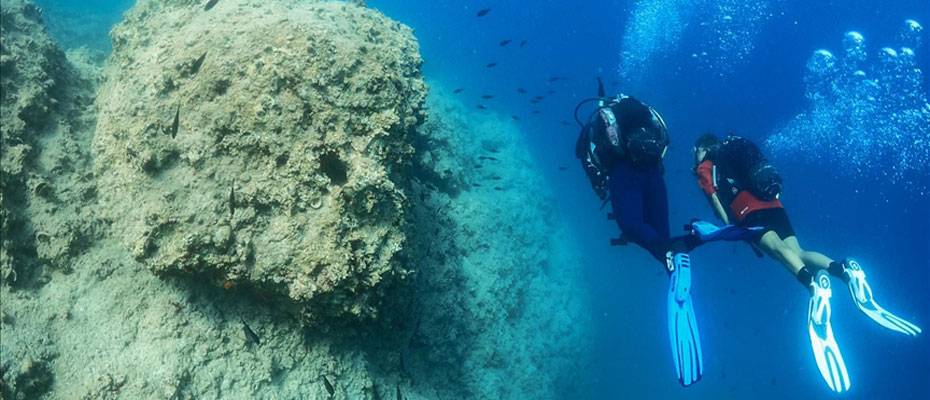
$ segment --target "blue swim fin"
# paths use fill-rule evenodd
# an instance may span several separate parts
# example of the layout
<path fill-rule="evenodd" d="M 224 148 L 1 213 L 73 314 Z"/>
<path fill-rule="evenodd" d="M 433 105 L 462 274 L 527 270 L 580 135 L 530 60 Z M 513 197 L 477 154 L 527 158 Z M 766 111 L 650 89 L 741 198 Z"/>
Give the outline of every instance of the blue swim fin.
<path fill-rule="evenodd" d="M 844 274 L 848 280 L 848 286 L 851 294 L 858 308 L 865 314 L 877 323 L 886 328 L 911 336 L 916 336 L 922 332 L 921 328 L 908 321 L 901 318 L 887 311 L 876 302 L 873 297 L 871 288 L 866 279 L 866 275 L 858 262 L 851 259 L 844 262 Z"/>
<path fill-rule="evenodd" d="M 809 305 L 808 329 L 813 351 L 818 368 L 824 380 L 832 390 L 838 393 L 842 393 L 849 390 L 850 382 L 845 363 L 834 336 L 830 321 L 831 313 L 830 298 L 832 294 L 829 276 L 824 270 L 820 270 L 811 284 L 812 294 Z"/>
<path fill-rule="evenodd" d="M 703 360 L 699 333 L 690 293 L 692 281 L 691 277 L 690 258 L 688 254 L 668 252 L 667 257 L 667 265 L 671 272 L 670 285 L 668 293 L 668 326 L 673 357 L 679 381 L 683 386 L 688 386 L 700 380 L 703 374 Z"/>
<path fill-rule="evenodd" d="M 737 241 L 750 240 L 763 233 L 763 227 L 743 227 L 731 225 L 727 225 L 719 227 L 709 222 L 700 220 L 694 220 L 685 228 L 699 238 L 702 242 L 721 241 Z"/>

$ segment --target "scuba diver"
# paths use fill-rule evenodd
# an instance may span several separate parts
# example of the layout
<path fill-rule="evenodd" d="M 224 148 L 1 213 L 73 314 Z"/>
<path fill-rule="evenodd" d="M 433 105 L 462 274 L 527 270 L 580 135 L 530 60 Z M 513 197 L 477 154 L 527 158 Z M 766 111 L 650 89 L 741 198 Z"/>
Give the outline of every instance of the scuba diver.
<path fill-rule="evenodd" d="M 922 331 L 919 327 L 886 311 L 876 303 L 862 267 L 854 260 L 836 261 L 820 253 L 803 249 L 800 245 L 780 198 L 782 180 L 774 167 L 769 163 L 755 144 L 743 137 L 729 136 L 722 141 L 709 132 L 699 137 L 694 146 L 695 168 L 699 186 L 707 196 L 716 215 L 725 223 L 762 228 L 762 233 L 747 241 L 785 266 L 811 294 L 808 318 L 808 330 L 815 359 L 821 374 L 831 390 L 840 393 L 850 388 L 849 376 L 830 324 L 831 309 L 829 301 L 832 295 L 829 276 L 833 275 L 846 283 L 854 301 L 861 311 L 881 326 L 914 337 Z"/>
<path fill-rule="evenodd" d="M 623 94 L 605 98 L 603 83 L 598 78 L 599 88 L 598 97 L 582 100 L 575 109 L 575 119 L 582 128 L 576 144 L 576 154 L 596 194 L 602 201 L 602 208 L 610 201 L 613 212 L 607 217 L 615 220 L 622 232 L 621 238 L 612 240 L 612 245 L 623 245 L 631 242 L 646 250 L 665 267 L 670 276 L 670 285 L 668 293 L 668 318 L 671 347 L 679 382 L 686 387 L 702 379 L 703 364 L 699 333 L 690 294 L 691 286 L 691 268 L 689 252 L 699 245 L 712 240 L 743 240 L 750 234 L 755 235 L 755 230 L 731 226 L 720 228 L 698 220 L 689 225 L 690 234 L 674 237 L 670 236 L 667 192 L 662 161 L 669 143 L 666 124 L 658 111 L 634 98 Z M 578 117 L 578 111 L 584 104 L 596 102 L 597 106 L 584 124 Z"/>

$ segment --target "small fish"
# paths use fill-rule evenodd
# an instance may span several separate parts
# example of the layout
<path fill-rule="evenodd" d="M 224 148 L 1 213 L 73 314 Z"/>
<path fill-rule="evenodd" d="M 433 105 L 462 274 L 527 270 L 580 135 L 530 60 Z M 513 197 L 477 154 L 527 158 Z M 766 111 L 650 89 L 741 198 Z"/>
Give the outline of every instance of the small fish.
<path fill-rule="evenodd" d="M 235 183 L 230 187 L 229 198 L 229 203 L 230 215 L 231 219 L 234 215 L 235 207 L 235 200 L 234 191 Z"/>
<path fill-rule="evenodd" d="M 492 62 L 487 64 L 486 63 L 486 68 L 493 68 L 497 66 L 499 64 L 496 62 Z"/>
<path fill-rule="evenodd" d="M 558 168 L 560 171 L 566 171 L 568 167 L 560 165 Z"/>
<path fill-rule="evenodd" d="M 518 88 L 516 91 L 521 94 L 526 94 L 527 92 L 528 91 L 522 88 Z"/>
<path fill-rule="evenodd" d="M 486 106 L 482 105 L 478 104 L 480 105 L 477 105 L 477 108 L 481 110 L 486 110 L 487 108 Z"/>
<path fill-rule="evenodd" d="M 204 52 L 198 59 L 196 59 L 191 68 L 191 74 L 197 74 L 203 63 L 208 52 Z"/>
<path fill-rule="evenodd" d="M 240 318 L 240 320 L 243 325 L 243 331 L 249 344 L 255 344 L 260 345 L 261 343 L 260 339 L 256 333 L 251 329 L 244 319 Z"/>
<path fill-rule="evenodd" d="M 478 188 L 482 187 L 481 186 L 479 183 L 475 183 L 471 186 Z"/>
<path fill-rule="evenodd" d="M 504 191 L 504 188 L 503 188 L 499 186 L 495 186 L 493 189 L 497 191 Z"/>
<path fill-rule="evenodd" d="M 488 148 L 487 151 L 491 153 L 499 153 L 499 150 L 495 148 Z"/>
<path fill-rule="evenodd" d="M 491 10 L 492 9 L 488 8 L 486 9 L 482 9 L 477 12 L 476 16 L 479 17 L 483 17 L 487 15 L 488 15 Z"/>
<path fill-rule="evenodd" d="M 563 77 L 555 76 L 551 77 L 550 77 L 548 81 L 549 83 L 553 83 L 558 81 L 564 79 Z"/>
<path fill-rule="evenodd" d="M 512 120 L 517 121 L 521 120 L 520 119 L 518 116 L 514 115 L 511 116 Z"/>
<path fill-rule="evenodd" d="M 485 100 L 489 100 L 494 98 L 496 96 L 492 95 L 482 95 L 481 98 Z"/>
<path fill-rule="evenodd" d="M 554 90 L 549 90 L 545 93 L 548 95 L 551 95 L 556 93 L 556 91 Z"/>
<path fill-rule="evenodd" d="M 500 176 L 496 176 L 496 175 L 489 178 L 492 180 L 498 181 L 502 179 Z"/>
<path fill-rule="evenodd" d="M 464 88 L 456 88 L 453 92 L 454 94 L 458 94 L 463 92 L 464 90 Z"/>
<path fill-rule="evenodd" d="M 521 46 L 521 48 L 525 46 L 528 42 L 527 40 L 522 40 L 519 45 L 520 48 Z"/>
<path fill-rule="evenodd" d="M 530 103 L 532 104 L 536 104 L 540 103 L 540 100 L 538 99 L 534 99 L 530 100 Z"/>
<path fill-rule="evenodd" d="M 513 41 L 509 39 L 506 39 L 499 42 L 499 46 L 504 47 L 505 47 Z"/>
<path fill-rule="evenodd" d="M 335 389 L 333 385 L 330 381 L 326 376 L 322 376 L 323 380 L 324 386 L 326 390 L 330 397 L 333 397 L 335 393 Z"/>
<path fill-rule="evenodd" d="M 538 96 L 535 96 L 531 99 L 540 101 L 546 98 L 542 95 L 536 95 Z"/>
<path fill-rule="evenodd" d="M 534 110 L 530 113 L 535 114 L 541 114 L 541 111 L 539 110 Z"/>
<path fill-rule="evenodd" d="M 494 161 L 498 161 L 498 159 L 494 157 L 488 156 L 479 156 L 479 160 L 485 160 Z"/>
<path fill-rule="evenodd" d="M 179 128 L 179 113 L 180 107 L 179 103 L 176 107 L 176 111 L 171 128 L 170 127 L 169 133 L 172 138 L 175 138 L 178 132 Z"/>
<path fill-rule="evenodd" d="M 218 2 L 220 0 L 208 0 L 204 7 L 204 11 L 208 11 L 214 7 Z"/>

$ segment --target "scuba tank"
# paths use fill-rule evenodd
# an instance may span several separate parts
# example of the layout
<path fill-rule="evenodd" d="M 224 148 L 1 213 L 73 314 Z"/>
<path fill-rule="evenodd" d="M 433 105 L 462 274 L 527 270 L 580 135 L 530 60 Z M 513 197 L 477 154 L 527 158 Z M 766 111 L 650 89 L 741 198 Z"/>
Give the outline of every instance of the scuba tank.
<path fill-rule="evenodd" d="M 660 163 L 668 144 L 667 127 L 661 116 L 651 107 L 630 96 L 619 94 L 614 97 L 606 97 L 603 81 L 598 77 L 598 96 L 582 100 L 576 105 L 573 116 L 582 129 L 576 148 L 576 156 L 580 159 L 587 158 L 594 162 L 596 167 L 602 170 L 601 174 L 606 174 L 613 162 L 624 159 L 635 165 L 654 165 Z M 597 106 L 584 123 L 578 116 L 579 111 L 586 103 L 596 102 Z"/>
<path fill-rule="evenodd" d="M 719 159 L 718 163 L 727 170 L 726 176 L 733 179 L 738 190 L 747 190 L 762 201 L 771 201 L 777 199 L 782 189 L 782 179 L 776 169 L 767 159 L 756 145 L 746 138 L 731 135 L 724 140 L 715 156 Z"/>

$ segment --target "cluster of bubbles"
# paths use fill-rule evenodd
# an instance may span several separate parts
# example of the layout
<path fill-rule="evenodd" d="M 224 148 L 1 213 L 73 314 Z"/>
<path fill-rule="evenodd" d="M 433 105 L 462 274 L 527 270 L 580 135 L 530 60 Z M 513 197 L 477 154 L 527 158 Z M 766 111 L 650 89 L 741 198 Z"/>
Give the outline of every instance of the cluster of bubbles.
<path fill-rule="evenodd" d="M 641 0 L 636 2 L 627 22 L 623 38 L 619 69 L 621 79 L 628 84 L 647 81 L 649 75 L 654 65 L 658 65 L 677 50 L 679 42 L 683 32 L 691 20 L 696 10 L 695 2 L 687 0 Z"/>
<path fill-rule="evenodd" d="M 805 80 L 808 109 L 796 116 L 767 140 L 768 148 L 776 155 L 830 165 L 835 171 L 850 175 L 908 184 L 920 192 L 926 192 L 926 178 L 930 173 L 930 106 L 916 55 L 921 45 L 922 26 L 914 20 L 906 20 L 899 37 L 901 48 L 884 47 L 873 56 L 868 53 L 865 37 L 857 31 L 846 32 L 843 41 L 843 52 L 837 56 L 827 50 L 816 50 L 808 62 Z"/>
<path fill-rule="evenodd" d="M 705 38 L 700 47 L 700 52 L 694 52 L 691 56 L 696 62 L 698 66 L 722 76 L 731 74 L 734 68 L 745 63 L 755 48 L 755 39 L 761 30 L 763 25 L 772 15 L 769 10 L 770 2 L 763 0 L 726 0 L 713 2 L 713 6 L 707 10 L 709 14 L 699 26 L 701 31 L 700 37 Z"/>
<path fill-rule="evenodd" d="M 754 48 L 755 38 L 761 30 L 763 23 L 771 17 L 770 8 L 770 0 L 640 0 L 635 3 L 624 33 L 619 70 L 620 77 L 626 83 L 634 86 L 638 83 L 648 81 L 650 72 L 657 65 L 666 64 L 670 61 L 679 61 L 679 48 L 684 35 L 698 39 L 697 50 L 690 55 L 698 66 L 725 76 L 749 57 Z"/>

